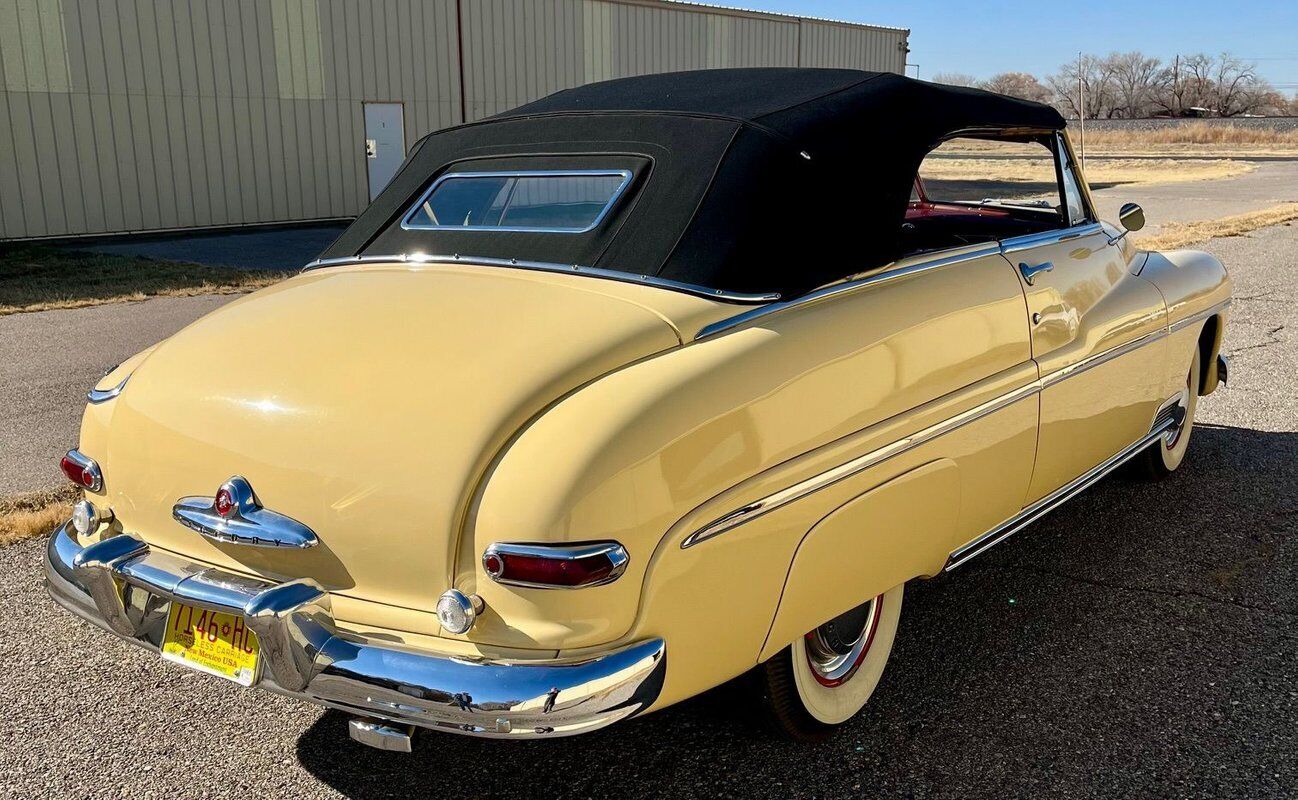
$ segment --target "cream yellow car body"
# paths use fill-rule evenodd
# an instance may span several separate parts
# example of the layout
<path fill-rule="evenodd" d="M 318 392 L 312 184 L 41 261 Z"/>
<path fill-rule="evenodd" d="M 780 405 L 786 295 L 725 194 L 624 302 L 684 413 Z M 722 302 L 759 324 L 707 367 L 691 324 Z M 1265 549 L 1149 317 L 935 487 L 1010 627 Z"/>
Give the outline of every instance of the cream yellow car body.
<path fill-rule="evenodd" d="M 70 478 L 91 458 L 99 471 L 85 520 L 112 520 L 79 534 L 68 524 L 52 537 L 45 564 L 52 595 L 77 615 L 156 651 L 167 608 L 190 604 L 245 620 L 261 642 L 262 685 L 354 714 L 353 736 L 381 747 L 409 747 L 409 732 L 381 730 L 387 723 L 514 739 L 580 733 L 688 698 L 753 669 L 798 695 L 801 711 L 780 720 L 790 733 L 815 736 L 860 710 L 883 670 L 906 582 L 955 568 L 1044 515 L 1130 457 L 1171 452 L 1193 414 L 1193 396 L 1216 388 L 1232 286 L 1221 263 L 1203 252 L 1143 253 L 1123 230 L 1098 220 L 1057 110 L 1011 98 L 853 70 L 710 70 L 625 79 L 569 90 L 497 117 L 424 136 L 388 187 L 309 270 L 227 305 L 107 374 L 91 394 Z M 909 191 L 934 142 L 965 136 L 1042 146 L 1054 162 L 1059 201 L 953 201 L 946 219 L 907 217 Z M 541 588 L 488 573 L 487 557 L 504 545 L 568 552 L 595 542 L 618 552 L 617 570 L 588 586 Z M 193 513 L 220 513 L 223 484 L 296 532 L 275 548 L 194 522 Z M 814 673 L 806 638 L 866 605 L 837 666 Z M 888 595 L 881 647 L 869 651 Z"/>
<path fill-rule="evenodd" d="M 825 620 L 904 581 L 941 572 L 955 552 L 1138 438 L 1163 402 L 1176 395 L 1201 338 L 1214 364 L 1229 297 L 1229 282 L 1216 260 L 1199 253 L 1144 254 L 1123 243 L 1124 270 L 1112 271 L 1104 308 L 1042 334 L 1050 343 L 1035 345 L 1012 255 L 978 246 L 900 261 L 744 322 L 734 305 L 653 287 L 587 277 L 468 264 L 370 264 L 317 269 L 235 302 L 104 376 L 99 390 L 131 378 L 120 399 L 87 406 L 79 449 L 100 462 L 114 521 L 79 545 L 129 530 L 157 548 L 272 582 L 310 575 L 330 592 L 338 624 L 348 630 L 442 653 L 526 659 L 592 653 L 653 637 L 669 643 L 670 667 L 654 709 L 684 699 L 739 675 Z M 175 497 L 209 493 L 236 471 L 252 479 L 262 503 L 292 514 L 321 533 L 319 549 L 287 552 L 220 544 L 198 536 L 169 519 Z M 495 541 L 574 542 L 615 538 L 631 555 L 626 574 L 611 584 L 571 591 L 520 588 L 495 583 L 482 571 L 481 552 Z M 483 597 L 486 611 L 464 636 L 443 632 L 431 607 L 448 586 Z M 847 466 L 846 475 L 748 521 L 725 528 L 727 515 Z M 1064 258 L 1083 259 L 1114 234 L 1107 226 L 1069 243 Z M 1044 288 L 1025 296 L 1047 313 L 1058 300 Z M 1033 359 L 1033 346 L 1065 351 L 1054 360 Z M 1039 442 L 1068 456 L 1033 458 Z M 1104 362 L 1069 374 L 1098 355 Z"/>

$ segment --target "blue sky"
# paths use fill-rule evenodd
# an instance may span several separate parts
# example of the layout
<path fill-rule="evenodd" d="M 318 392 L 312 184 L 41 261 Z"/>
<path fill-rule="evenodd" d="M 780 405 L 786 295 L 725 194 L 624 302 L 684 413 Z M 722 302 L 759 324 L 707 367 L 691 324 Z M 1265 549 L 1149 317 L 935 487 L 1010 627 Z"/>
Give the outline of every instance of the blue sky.
<path fill-rule="evenodd" d="M 1214 0 L 1090 0 L 1086 2 L 1059 2 L 1052 0 L 1025 2 L 907 0 L 903 2 L 853 2 L 849 0 L 721 0 L 721 4 L 773 11 L 911 28 L 909 62 L 920 65 L 920 78 L 929 78 L 936 72 L 963 72 L 982 78 L 1004 71 L 1028 71 L 1040 76 L 1054 72 L 1063 61 L 1076 57 L 1078 51 L 1102 54 L 1136 49 L 1169 59 L 1177 53 L 1228 51 L 1257 61 L 1259 72 L 1288 94 L 1298 91 L 1298 1 Z"/>

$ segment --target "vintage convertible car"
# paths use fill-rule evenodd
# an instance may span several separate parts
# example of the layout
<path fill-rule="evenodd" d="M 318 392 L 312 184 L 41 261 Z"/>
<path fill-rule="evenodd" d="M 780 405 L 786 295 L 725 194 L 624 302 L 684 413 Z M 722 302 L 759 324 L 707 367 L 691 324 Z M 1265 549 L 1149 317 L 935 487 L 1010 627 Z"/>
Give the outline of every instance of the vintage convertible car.
<path fill-rule="evenodd" d="M 48 545 L 47 582 L 55 599 L 77 615 L 180 664 L 345 711 L 356 740 L 406 750 L 415 727 L 502 738 L 544 738 L 579 733 L 667 706 L 743 675 L 785 732 L 815 739 L 856 714 L 878 683 L 897 628 L 905 583 L 964 565 L 1131 459 L 1156 476 L 1175 471 L 1186 455 L 1197 400 L 1227 378 L 1219 349 L 1232 289 L 1220 262 L 1201 252 L 1142 253 L 1120 229 L 1098 219 L 1058 114 L 1047 106 L 885 74 L 815 68 L 698 71 L 610 81 L 561 92 L 510 112 L 424 137 L 384 193 L 302 274 L 229 304 L 109 372 L 90 393 L 78 447 L 61 464 L 86 497 Z M 940 203 L 910 194 L 925 154 L 952 138 L 1036 145 L 1055 166 L 1045 201 Z M 1126 206 L 1123 226 L 1138 229 L 1143 212 Z"/>

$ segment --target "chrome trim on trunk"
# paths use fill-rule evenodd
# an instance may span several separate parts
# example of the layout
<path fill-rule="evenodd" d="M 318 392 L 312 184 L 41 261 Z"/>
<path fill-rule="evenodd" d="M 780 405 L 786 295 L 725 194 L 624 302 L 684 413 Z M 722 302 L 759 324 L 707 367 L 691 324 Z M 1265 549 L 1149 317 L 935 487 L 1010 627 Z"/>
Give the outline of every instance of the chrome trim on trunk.
<path fill-rule="evenodd" d="M 666 669 L 665 643 L 653 638 L 594 654 L 554 658 L 505 659 L 443 654 L 355 634 L 336 626 L 326 591 L 307 578 L 280 584 L 227 572 L 156 550 L 132 535 L 122 534 L 81 548 L 65 526 L 51 536 L 45 555 L 46 585 L 53 598 L 72 613 L 139 646 L 158 651 L 171 602 L 176 601 L 242 616 L 259 638 L 264 658 L 258 686 L 353 714 L 456 733 L 493 738 L 529 738 L 565 736 L 594 730 L 644 711 L 657 699 Z"/>
<path fill-rule="evenodd" d="M 574 274 L 677 291 L 705 298 L 735 303 L 767 303 L 778 301 L 781 296 L 777 293 L 742 293 L 706 287 L 652 276 L 641 275 L 579 265 L 462 255 L 434 255 L 418 253 L 387 255 L 361 255 L 314 260 L 303 267 L 302 272 L 328 267 L 371 263 L 440 264 L 463 264 L 520 269 L 565 274 Z"/>
<path fill-rule="evenodd" d="M 262 507 L 257 501 L 249 482 L 240 476 L 233 476 L 221 486 L 215 497 L 195 496 L 180 498 L 173 507 L 173 518 L 179 523 L 213 541 L 257 547 L 306 549 L 318 545 L 318 537 L 309 527 L 287 516 Z M 218 500 L 224 492 L 233 502 L 233 506 L 225 516 L 219 512 Z"/>

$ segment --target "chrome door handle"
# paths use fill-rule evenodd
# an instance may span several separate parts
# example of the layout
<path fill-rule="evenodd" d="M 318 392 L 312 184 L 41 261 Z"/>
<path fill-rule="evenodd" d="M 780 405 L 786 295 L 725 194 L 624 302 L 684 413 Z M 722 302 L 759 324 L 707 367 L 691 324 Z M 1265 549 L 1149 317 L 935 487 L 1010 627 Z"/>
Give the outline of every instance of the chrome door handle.
<path fill-rule="evenodd" d="M 1044 272 L 1049 272 L 1053 270 L 1053 262 L 1044 262 L 1037 265 L 1030 265 L 1023 263 L 1019 263 L 1019 269 L 1024 279 L 1028 285 L 1033 285 L 1036 274 Z"/>

